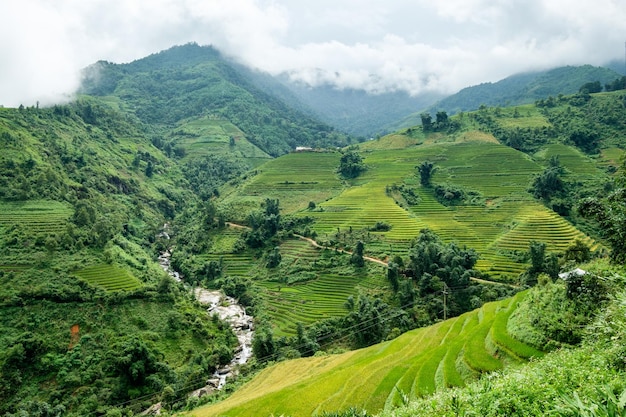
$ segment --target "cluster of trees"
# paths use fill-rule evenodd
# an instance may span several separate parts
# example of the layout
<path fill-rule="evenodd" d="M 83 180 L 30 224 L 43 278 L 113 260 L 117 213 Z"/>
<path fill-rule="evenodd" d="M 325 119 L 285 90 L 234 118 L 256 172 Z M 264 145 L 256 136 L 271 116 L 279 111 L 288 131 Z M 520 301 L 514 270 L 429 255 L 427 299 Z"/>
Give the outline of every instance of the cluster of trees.
<path fill-rule="evenodd" d="M 232 157 L 211 155 L 205 155 L 205 156 L 190 158 L 182 164 L 182 169 L 185 177 L 194 193 L 201 199 L 205 201 L 213 197 L 219 196 L 219 187 L 232 179 L 240 176 L 250 168 L 240 159 L 236 159 Z"/>
<path fill-rule="evenodd" d="M 337 171 L 343 177 L 347 179 L 352 179 L 357 177 L 367 169 L 360 154 L 358 153 L 356 148 L 351 147 L 342 153 Z"/>
<path fill-rule="evenodd" d="M 457 130 L 460 126 L 458 122 L 450 119 L 445 111 L 438 111 L 435 117 L 435 121 L 432 120 L 432 116 L 428 113 L 422 113 L 420 116 L 421 120 L 422 128 L 425 133 L 430 132 L 444 132 L 451 133 Z"/>
<path fill-rule="evenodd" d="M 558 155 L 550 157 L 548 167 L 542 173 L 535 176 L 532 182 L 529 190 L 535 198 L 543 201 L 546 205 L 554 210 L 558 213 L 564 216 L 568 215 L 571 208 L 571 203 L 568 199 L 568 193 L 571 187 L 568 182 L 564 180 L 565 169 L 561 164 Z"/>
<path fill-rule="evenodd" d="M 584 217 L 595 221 L 603 237 L 611 245 L 611 256 L 614 261 L 621 263 L 626 262 L 626 162 L 624 162 L 618 175 L 615 179 L 615 188 L 605 197 L 589 197 L 584 199 L 578 206 L 578 212 Z"/>
<path fill-rule="evenodd" d="M 614 79 L 614 81 L 607 83 L 603 86 L 601 82 L 597 81 L 589 82 L 584 84 L 580 87 L 579 92 L 585 94 L 598 93 L 603 91 L 603 87 L 606 92 L 615 91 L 626 89 L 626 76 L 622 76 L 624 77 Z"/>

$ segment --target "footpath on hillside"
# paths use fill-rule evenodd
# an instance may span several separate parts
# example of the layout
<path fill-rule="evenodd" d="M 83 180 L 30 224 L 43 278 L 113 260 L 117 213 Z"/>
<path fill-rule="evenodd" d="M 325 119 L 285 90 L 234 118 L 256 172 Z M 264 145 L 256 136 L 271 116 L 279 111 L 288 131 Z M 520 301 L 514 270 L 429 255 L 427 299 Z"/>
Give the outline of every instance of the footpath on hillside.
<path fill-rule="evenodd" d="M 294 233 L 293 236 L 299 239 L 307 242 L 316 248 L 321 249 L 333 250 L 343 254 L 352 255 L 354 252 L 344 249 L 322 245 L 312 238 L 297 234 Z M 479 283 L 489 285 L 501 285 L 519 289 L 519 286 L 500 282 L 471 277 L 470 280 Z M 382 266 L 387 267 L 388 263 L 380 259 L 368 256 L 363 256 L 363 259 L 369 262 L 375 263 Z M 227 226 L 239 229 L 251 230 L 251 228 L 247 226 L 230 222 L 226 222 Z"/>

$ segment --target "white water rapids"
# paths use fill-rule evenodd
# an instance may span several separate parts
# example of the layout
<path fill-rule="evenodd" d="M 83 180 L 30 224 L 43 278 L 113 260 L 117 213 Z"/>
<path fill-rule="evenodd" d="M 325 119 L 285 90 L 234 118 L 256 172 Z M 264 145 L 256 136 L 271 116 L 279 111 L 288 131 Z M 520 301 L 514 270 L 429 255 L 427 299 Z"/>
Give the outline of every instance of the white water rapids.
<path fill-rule="evenodd" d="M 202 304 L 207 306 L 207 312 L 211 315 L 216 314 L 220 319 L 229 323 L 239 342 L 233 360 L 227 365 L 217 369 L 211 378 L 207 380 L 207 386 L 195 391 L 191 395 L 201 396 L 216 389 L 220 389 L 224 386 L 226 379 L 236 374 L 238 366 L 246 363 L 252 357 L 253 321 L 253 317 L 246 314 L 245 307 L 239 304 L 236 299 L 225 295 L 221 290 L 209 290 L 202 288 L 195 288 L 194 293 L 197 300 Z M 176 271 L 172 271 L 170 260 L 172 252 L 168 249 L 159 255 L 159 264 L 175 281 L 182 282 L 182 276 Z M 167 224 L 162 233 L 163 237 L 169 238 L 166 232 Z"/>

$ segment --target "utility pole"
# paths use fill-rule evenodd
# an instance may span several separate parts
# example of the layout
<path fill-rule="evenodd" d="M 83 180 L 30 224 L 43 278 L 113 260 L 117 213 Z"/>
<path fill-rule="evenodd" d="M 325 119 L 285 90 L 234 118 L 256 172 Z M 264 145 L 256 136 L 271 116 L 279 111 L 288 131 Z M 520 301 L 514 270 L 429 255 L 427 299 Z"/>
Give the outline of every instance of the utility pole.
<path fill-rule="evenodd" d="M 449 289 L 446 283 L 444 281 L 444 287 L 442 292 L 443 294 L 443 316 L 444 322 L 447 318 L 447 301 L 448 289 Z"/>

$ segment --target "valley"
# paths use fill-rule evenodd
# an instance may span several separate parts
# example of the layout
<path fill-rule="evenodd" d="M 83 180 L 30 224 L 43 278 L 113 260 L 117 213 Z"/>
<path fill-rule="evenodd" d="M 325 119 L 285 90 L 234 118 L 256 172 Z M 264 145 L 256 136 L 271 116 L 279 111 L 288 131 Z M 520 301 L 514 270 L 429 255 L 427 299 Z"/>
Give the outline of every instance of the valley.
<path fill-rule="evenodd" d="M 419 113 L 419 122 L 373 138 L 353 137 L 319 121 L 303 104 L 296 109 L 272 94 L 273 84 L 238 67 L 213 48 L 187 44 L 126 64 L 100 62 L 88 68 L 79 96 L 71 103 L 47 107 L 0 108 L 0 412 L 4 416 L 124 416 L 137 414 L 158 403 L 162 414 L 192 416 L 389 416 L 425 412 L 420 415 L 489 415 L 485 393 L 491 383 L 503 390 L 501 402 L 516 401 L 508 378 L 536 378 L 560 360 L 570 365 L 573 385 L 593 401 L 593 384 L 623 380 L 623 352 L 609 341 L 626 339 L 621 313 L 624 299 L 624 150 L 626 146 L 626 104 L 624 90 L 522 97 L 517 105 Z M 544 413 L 566 406 L 563 380 L 553 379 L 553 401 L 540 397 Z M 558 275 L 579 267 L 588 273 L 564 280 Z M 600 371 L 591 378 L 591 366 L 575 363 L 585 354 Z M 626 388 L 615 382 L 610 388 L 619 395 Z M 586 67 L 575 77 L 598 73 Z"/>

